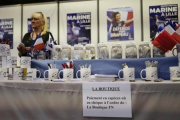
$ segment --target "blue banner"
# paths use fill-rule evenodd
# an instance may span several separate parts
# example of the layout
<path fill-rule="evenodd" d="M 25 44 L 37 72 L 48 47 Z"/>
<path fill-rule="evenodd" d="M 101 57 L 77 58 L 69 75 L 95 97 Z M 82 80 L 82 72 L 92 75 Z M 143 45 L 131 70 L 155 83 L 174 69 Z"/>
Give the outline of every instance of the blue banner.
<path fill-rule="evenodd" d="M 89 12 L 85 13 L 75 13 L 67 14 L 67 43 L 70 45 L 74 46 L 74 44 L 81 44 L 83 45 L 91 43 L 91 13 Z"/>
<path fill-rule="evenodd" d="M 13 49 L 13 18 L 8 18 L 10 19 L 0 19 L 0 38 L 1 40 L 5 39 L 7 42 L 9 40 L 10 41 L 9 44 L 11 41 L 10 48 L 11 49 Z"/>
<path fill-rule="evenodd" d="M 157 32 L 159 27 L 162 26 L 160 27 L 164 28 L 166 23 L 170 21 L 176 23 L 178 23 L 178 4 L 170 4 L 166 5 L 161 5 L 153 6 L 149 6 L 149 11 L 150 27 L 150 38 L 154 38 Z"/>
<path fill-rule="evenodd" d="M 134 31 L 133 14 L 133 8 L 131 7 L 120 7 L 118 8 L 111 8 L 107 10 L 107 33 L 108 41 L 121 41 L 134 40 Z"/>

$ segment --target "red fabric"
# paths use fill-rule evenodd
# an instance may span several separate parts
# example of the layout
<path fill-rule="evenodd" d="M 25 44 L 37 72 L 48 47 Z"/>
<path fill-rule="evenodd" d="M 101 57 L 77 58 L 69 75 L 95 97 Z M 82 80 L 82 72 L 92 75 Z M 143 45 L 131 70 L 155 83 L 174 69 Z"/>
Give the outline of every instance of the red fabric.
<path fill-rule="evenodd" d="M 34 46 L 35 51 L 36 50 L 40 50 L 44 48 L 45 48 L 44 43 L 41 43 Z"/>
<path fill-rule="evenodd" d="M 179 44 L 180 42 L 180 35 L 178 35 L 175 31 L 172 36 Z"/>

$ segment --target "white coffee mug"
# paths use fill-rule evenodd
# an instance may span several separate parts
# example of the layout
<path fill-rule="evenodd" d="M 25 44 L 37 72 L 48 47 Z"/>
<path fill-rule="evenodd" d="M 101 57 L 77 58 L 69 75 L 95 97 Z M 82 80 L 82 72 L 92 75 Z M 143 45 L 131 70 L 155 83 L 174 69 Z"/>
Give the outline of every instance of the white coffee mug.
<path fill-rule="evenodd" d="M 59 79 L 60 77 L 60 73 L 63 72 L 63 79 L 67 79 L 65 80 L 69 81 L 74 78 L 74 71 L 75 70 L 71 69 L 66 68 L 66 69 L 61 70 L 58 75 L 59 75 Z"/>
<path fill-rule="evenodd" d="M 24 72 L 23 73 L 23 68 L 14 68 L 13 75 L 13 80 L 23 80 L 23 76 Z"/>
<path fill-rule="evenodd" d="M 60 70 L 56 69 L 50 69 L 45 71 L 44 72 L 44 78 L 50 80 L 54 79 L 58 79 L 58 71 Z M 48 78 L 45 77 L 45 73 L 48 72 Z"/>
<path fill-rule="evenodd" d="M 31 57 L 23 56 L 21 58 L 21 68 L 31 68 Z"/>
<path fill-rule="evenodd" d="M 81 79 L 84 81 L 89 81 L 90 79 L 91 73 L 91 69 L 89 68 L 82 68 L 76 72 L 76 78 L 78 78 L 78 72 L 80 72 Z"/>
<path fill-rule="evenodd" d="M 9 53 L 10 51 L 10 46 L 6 44 L 0 44 L 0 56 L 7 56 L 11 54 Z"/>
<path fill-rule="evenodd" d="M 158 76 L 157 67 L 148 67 L 145 69 L 141 70 L 140 74 L 141 78 L 141 79 L 152 80 L 158 79 Z M 146 76 L 144 79 L 142 76 L 143 71 L 146 71 Z"/>
<path fill-rule="evenodd" d="M 180 76 L 180 67 L 176 66 L 178 67 L 172 67 L 168 68 L 170 69 L 170 80 L 172 80 L 172 78 L 179 78 Z"/>
<path fill-rule="evenodd" d="M 26 80 L 32 80 L 33 78 L 37 78 L 37 72 L 39 72 L 39 74 L 38 78 L 40 78 L 41 74 L 41 72 L 35 68 L 27 68 L 27 71 Z"/>
<path fill-rule="evenodd" d="M 120 79 L 124 79 L 125 81 L 134 80 L 135 80 L 135 72 L 134 68 L 124 68 L 120 70 L 119 69 L 118 75 Z M 122 72 L 123 70 L 123 78 L 120 77 L 120 72 Z"/>
<path fill-rule="evenodd" d="M 6 68 L 0 68 L 0 80 L 8 80 L 8 69 Z"/>
<path fill-rule="evenodd" d="M 7 68 L 16 68 L 17 66 L 17 57 L 15 56 L 7 56 L 6 65 Z"/>

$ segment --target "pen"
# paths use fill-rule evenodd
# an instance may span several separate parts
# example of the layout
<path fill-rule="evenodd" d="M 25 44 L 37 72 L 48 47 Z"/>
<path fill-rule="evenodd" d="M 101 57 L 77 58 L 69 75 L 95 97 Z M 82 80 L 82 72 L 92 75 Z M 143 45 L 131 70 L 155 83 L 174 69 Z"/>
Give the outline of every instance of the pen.
<path fill-rule="evenodd" d="M 50 68 L 52 68 L 52 63 L 50 61 Z"/>
<path fill-rule="evenodd" d="M 50 63 L 47 63 L 49 68 L 50 70 L 51 68 Z"/>
<path fill-rule="evenodd" d="M 53 68 L 56 68 L 56 64 L 54 60 Z"/>

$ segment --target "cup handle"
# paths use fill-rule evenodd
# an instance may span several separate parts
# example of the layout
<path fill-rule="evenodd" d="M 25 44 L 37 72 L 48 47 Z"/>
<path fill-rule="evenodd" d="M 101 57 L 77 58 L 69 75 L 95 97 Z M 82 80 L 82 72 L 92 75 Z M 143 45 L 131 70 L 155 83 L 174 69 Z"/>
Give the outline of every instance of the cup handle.
<path fill-rule="evenodd" d="M 141 78 L 142 79 L 146 79 L 146 77 L 144 78 L 142 76 L 142 72 L 145 71 L 146 71 L 146 69 L 142 69 L 144 70 L 141 70 L 140 74 Z"/>
<path fill-rule="evenodd" d="M 173 56 L 176 56 L 174 54 L 174 50 L 178 49 L 176 48 L 174 48 L 172 52 Z"/>
<path fill-rule="evenodd" d="M 76 73 L 76 78 L 78 78 L 78 72 L 80 72 L 80 71 L 79 69 Z"/>
<path fill-rule="evenodd" d="M 40 70 L 36 70 L 38 73 L 39 71 L 39 77 L 38 78 L 42 77 L 41 76 L 41 74 Z"/>
<path fill-rule="evenodd" d="M 59 79 L 60 77 L 60 73 L 64 71 L 62 69 L 60 72 L 59 70 L 58 77 Z M 61 79 L 62 79 L 62 78 L 61 77 Z"/>
<path fill-rule="evenodd" d="M 49 70 L 45 70 L 44 73 L 44 78 L 47 79 L 49 79 L 45 77 L 45 73 Z"/>
<path fill-rule="evenodd" d="M 120 71 L 119 69 L 118 76 L 121 80 L 122 79 L 124 79 L 120 77 L 120 72 L 124 70 L 122 68 Z"/>

